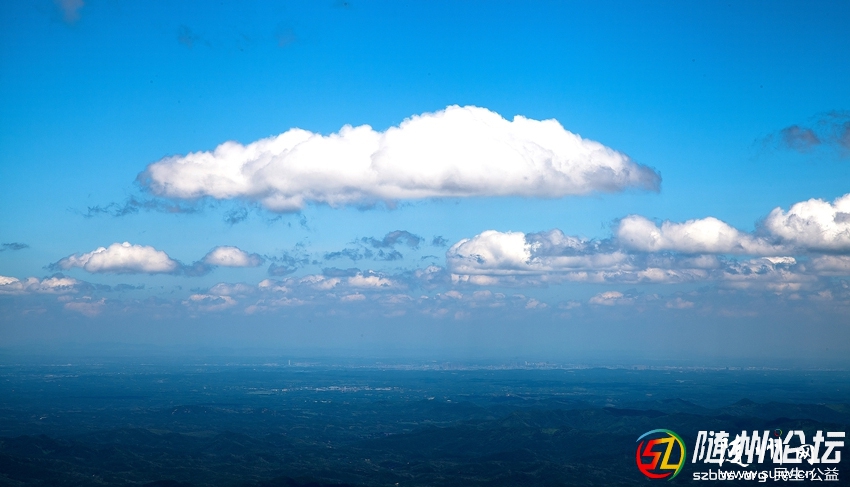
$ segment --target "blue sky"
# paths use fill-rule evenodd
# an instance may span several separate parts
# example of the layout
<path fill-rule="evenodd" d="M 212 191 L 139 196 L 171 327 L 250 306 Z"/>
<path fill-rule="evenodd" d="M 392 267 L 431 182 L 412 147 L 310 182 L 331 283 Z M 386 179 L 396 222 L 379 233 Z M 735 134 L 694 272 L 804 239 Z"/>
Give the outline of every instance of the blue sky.
<path fill-rule="evenodd" d="M 841 359 L 850 350 L 850 197 L 850 71 L 847 2 L 650 3 L 586 2 L 165 2 L 44 1 L 4 3 L 0 17 L 0 244 L 0 347 L 103 343 L 259 347 L 353 353 L 624 360 L 669 359 L 764 361 L 776 357 L 813 365 Z M 283 149 L 265 139 L 288 133 L 302 138 Z M 206 153 L 231 140 L 245 153 Z M 370 126 L 350 136 L 345 127 Z"/>

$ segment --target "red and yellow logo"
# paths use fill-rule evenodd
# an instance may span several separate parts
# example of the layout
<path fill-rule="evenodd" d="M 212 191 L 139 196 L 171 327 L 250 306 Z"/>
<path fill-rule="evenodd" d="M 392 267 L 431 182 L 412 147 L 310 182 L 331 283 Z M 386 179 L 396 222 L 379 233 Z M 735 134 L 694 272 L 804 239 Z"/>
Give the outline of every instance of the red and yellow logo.
<path fill-rule="evenodd" d="M 664 429 L 655 429 L 644 434 L 637 439 L 636 462 L 638 469 L 647 477 L 653 479 L 666 479 L 671 480 L 677 476 L 681 470 L 686 456 L 686 449 L 683 441 L 679 435 L 672 431 Z"/>

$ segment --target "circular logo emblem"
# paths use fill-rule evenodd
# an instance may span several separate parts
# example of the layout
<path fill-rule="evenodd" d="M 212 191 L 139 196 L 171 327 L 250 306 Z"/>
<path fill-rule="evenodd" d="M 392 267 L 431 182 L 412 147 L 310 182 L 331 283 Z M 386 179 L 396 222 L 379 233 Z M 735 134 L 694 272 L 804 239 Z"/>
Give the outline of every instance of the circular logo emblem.
<path fill-rule="evenodd" d="M 665 479 L 672 480 L 680 473 L 686 456 L 685 444 L 679 435 L 672 431 L 664 429 L 655 429 L 644 434 L 637 439 L 636 462 L 638 469 L 647 477 L 653 479 Z"/>

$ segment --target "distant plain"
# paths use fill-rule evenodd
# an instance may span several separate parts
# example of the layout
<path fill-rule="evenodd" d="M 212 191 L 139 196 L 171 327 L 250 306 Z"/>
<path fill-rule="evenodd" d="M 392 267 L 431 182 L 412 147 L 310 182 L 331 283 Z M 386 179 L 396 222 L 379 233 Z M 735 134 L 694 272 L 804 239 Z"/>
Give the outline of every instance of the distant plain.
<path fill-rule="evenodd" d="M 340 365 L 310 359 L 179 364 L 89 363 L 55 365 L 7 364 L 0 368 L 0 485 L 294 486 L 493 485 L 642 485 L 646 482 L 634 465 L 635 440 L 646 431 L 658 428 L 676 430 L 691 449 L 698 430 L 726 431 L 787 429 L 846 431 L 850 421 L 850 374 L 842 371 L 814 370 L 659 368 L 636 367 L 592 368 L 546 364 L 475 365 L 431 362 L 416 364 L 361 363 Z M 691 483 L 687 471 L 673 483 Z"/>

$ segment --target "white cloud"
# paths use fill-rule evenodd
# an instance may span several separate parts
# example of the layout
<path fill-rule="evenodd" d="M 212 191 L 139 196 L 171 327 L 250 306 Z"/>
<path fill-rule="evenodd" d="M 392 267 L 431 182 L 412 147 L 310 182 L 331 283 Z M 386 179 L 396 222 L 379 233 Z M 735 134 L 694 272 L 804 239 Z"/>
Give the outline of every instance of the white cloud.
<path fill-rule="evenodd" d="M 321 275 L 307 275 L 300 279 L 298 283 L 320 290 L 330 290 L 337 286 L 341 281 L 341 279 L 336 277 L 329 278 Z"/>
<path fill-rule="evenodd" d="M 487 230 L 469 239 L 462 239 L 451 247 L 446 254 L 447 264 L 454 274 L 486 274 L 530 273 L 531 247 L 525 240 L 525 234 L 521 232 L 501 232 L 494 230 Z"/>
<path fill-rule="evenodd" d="M 287 286 L 285 282 L 269 279 L 265 279 L 258 284 L 258 289 L 261 291 L 267 291 L 274 292 L 287 293 L 291 291 L 291 287 Z"/>
<path fill-rule="evenodd" d="M 794 257 L 770 257 L 731 262 L 719 273 L 714 275 L 716 279 L 720 280 L 724 286 L 741 289 L 762 288 L 778 292 L 799 290 L 805 285 L 814 281 L 816 276 L 804 274 L 801 268 Z"/>
<path fill-rule="evenodd" d="M 339 286 L 347 286 L 355 288 L 388 288 L 396 286 L 397 283 L 383 276 L 369 272 L 365 274 L 359 273 L 345 278 L 333 277 L 328 277 L 320 275 L 310 275 L 302 277 L 298 282 L 300 284 L 320 290 L 328 290 L 333 289 Z"/>
<path fill-rule="evenodd" d="M 204 263 L 209 265 L 229 267 L 253 267 L 261 265 L 265 260 L 258 254 L 250 254 L 236 247 L 230 246 L 219 246 L 210 251 L 203 259 Z"/>
<path fill-rule="evenodd" d="M 309 290 L 318 291 L 338 292 L 342 290 L 349 290 L 352 294 L 364 290 L 382 291 L 402 287 L 400 282 L 372 271 L 363 271 L 347 277 L 330 277 L 322 275 L 307 275 L 300 278 L 288 278 L 281 281 L 268 279 L 261 281 L 256 288 L 262 292 L 293 293 L 302 293 Z"/>
<path fill-rule="evenodd" d="M 244 310 L 245 314 L 253 314 L 259 312 L 265 312 L 270 311 L 284 307 L 293 307 L 305 305 L 306 302 L 297 298 L 291 298 L 281 297 L 283 298 L 269 299 L 262 299 L 252 305 L 247 306 Z"/>
<path fill-rule="evenodd" d="M 231 296 L 222 296 L 207 294 L 193 294 L 187 300 L 183 302 L 184 305 L 189 306 L 200 311 L 210 312 L 220 311 L 234 306 L 238 303 Z"/>
<path fill-rule="evenodd" d="M 695 302 L 685 300 L 680 297 L 676 297 L 675 299 L 668 301 L 665 305 L 666 308 L 671 309 L 688 309 L 693 308 Z"/>
<path fill-rule="evenodd" d="M 820 275 L 835 275 L 850 276 L 850 256 L 819 256 L 812 259 L 809 267 Z"/>
<path fill-rule="evenodd" d="M 737 230 L 726 223 L 712 217 L 687 221 L 683 223 L 663 222 L 660 228 L 652 221 L 639 215 L 631 215 L 621 220 L 615 234 L 623 247 L 644 252 L 670 251 L 697 254 L 779 255 L 793 250 L 806 252 L 811 251 L 842 252 L 850 251 L 850 193 L 837 199 L 831 203 L 816 198 L 794 204 L 788 212 L 776 207 L 764 220 L 763 226 L 771 240 Z"/>
<path fill-rule="evenodd" d="M 366 296 L 358 292 L 356 293 L 350 294 L 342 296 L 340 299 L 341 302 L 353 302 L 362 301 L 366 299 Z"/>
<path fill-rule="evenodd" d="M 38 284 L 34 286 L 34 291 L 41 293 L 63 293 L 68 292 L 81 285 L 82 282 L 72 278 L 66 277 L 52 277 L 41 280 Z"/>
<path fill-rule="evenodd" d="M 493 230 L 488 230 L 469 239 L 462 239 L 451 247 L 446 253 L 447 265 L 454 275 L 487 275 L 491 276 L 508 275 L 535 275 L 592 270 L 621 270 L 630 268 L 627 254 L 616 250 L 601 250 L 596 243 L 565 235 L 559 230 L 530 234 L 519 232 L 501 232 Z"/>
<path fill-rule="evenodd" d="M 764 227 L 770 232 L 782 240 L 803 249 L 813 250 L 846 252 L 850 250 L 850 193 L 836 199 L 832 204 L 820 199 L 812 199 L 794 204 L 786 213 L 780 208 L 775 208 L 767 217 L 764 222 Z"/>
<path fill-rule="evenodd" d="M 850 275 L 850 256 L 834 254 L 850 252 L 850 193 L 830 203 L 815 199 L 795 204 L 787 213 L 778 208 L 772 211 L 758 233 L 741 232 L 719 219 L 711 217 L 678 223 L 666 221 L 659 225 L 640 215 L 630 215 L 619 222 L 613 239 L 591 240 L 566 235 L 558 229 L 536 233 L 506 232 L 487 230 L 473 237 L 459 240 L 446 252 L 446 266 L 454 284 L 499 285 L 542 285 L 564 281 L 638 283 L 673 283 L 707 281 L 722 282 L 729 287 L 774 289 L 781 291 L 808 286 L 820 277 Z M 749 260 L 729 259 L 724 253 L 755 257 Z"/>
<path fill-rule="evenodd" d="M 404 294 L 393 294 L 387 296 L 380 300 L 381 303 L 387 305 L 407 305 L 414 301 L 411 296 Z"/>
<path fill-rule="evenodd" d="M 713 274 L 703 269 L 695 269 L 682 266 L 674 260 L 670 262 L 670 267 L 649 267 L 630 273 L 624 273 L 619 275 L 611 274 L 605 276 L 607 281 L 633 282 L 656 283 L 677 283 L 699 281 L 709 279 Z"/>
<path fill-rule="evenodd" d="M 266 283 L 270 280 L 263 280 L 256 288 L 247 284 L 239 283 L 232 284 L 230 283 L 219 283 L 210 288 L 209 293 L 212 294 L 222 296 L 240 296 L 254 293 L 258 287 L 262 288 L 264 283 Z"/>
<path fill-rule="evenodd" d="M 634 303 L 634 298 L 624 296 L 624 294 L 616 291 L 609 291 L 607 292 L 600 293 L 592 297 L 589 301 L 590 304 L 594 304 L 606 306 L 625 305 Z"/>
<path fill-rule="evenodd" d="M 451 274 L 451 280 L 453 284 L 462 283 L 469 283 L 480 286 L 493 285 L 497 285 L 504 282 L 504 280 L 497 277 L 482 275 L 454 274 Z"/>
<path fill-rule="evenodd" d="M 449 281 L 450 277 L 444 268 L 432 265 L 431 265 L 423 269 L 417 269 L 414 273 L 415 281 L 421 286 L 428 288 L 432 288 L 437 287 Z"/>
<path fill-rule="evenodd" d="M 411 297 L 401 294 L 387 294 L 387 291 L 396 290 L 405 287 L 400 281 L 371 271 L 361 271 L 349 276 L 333 277 L 321 275 L 309 275 L 298 278 L 291 277 L 280 280 L 264 279 L 255 286 L 241 283 L 218 283 L 207 290 L 190 296 L 183 304 L 200 311 L 219 311 L 236 306 L 249 297 L 254 296 L 255 302 L 245 307 L 244 312 L 250 314 L 285 307 L 337 302 L 348 303 L 381 297 L 380 302 L 386 305 L 397 305 L 411 302 Z"/>
<path fill-rule="evenodd" d="M 652 169 L 635 163 L 622 153 L 567 131 L 555 120 L 536 121 L 517 115 L 511 122 L 484 108 L 451 106 L 444 110 L 411 117 L 395 127 L 379 133 L 368 126 L 345 126 L 339 132 L 326 136 L 299 129 L 292 129 L 282 134 L 245 145 L 234 142 L 223 143 L 211 152 L 198 152 L 165 158 L 148 166 L 138 178 L 156 195 L 177 198 L 193 198 L 209 196 L 219 199 L 242 198 L 257 200 L 272 211 L 297 211 L 309 203 L 324 203 L 332 206 L 439 197 L 503 196 L 556 197 L 602 191 L 613 192 L 635 187 L 657 191 L 661 177 Z"/>
<path fill-rule="evenodd" d="M 172 259 L 164 252 L 149 246 L 133 245 L 128 242 L 114 243 L 108 247 L 101 247 L 91 252 L 69 256 L 59 261 L 56 265 L 63 269 L 78 267 L 92 273 L 171 273 L 176 271 L 180 268 L 180 264 Z"/>
<path fill-rule="evenodd" d="M 782 250 L 763 239 L 757 238 L 740 231 L 713 217 L 691 220 L 681 223 L 667 221 L 663 222 L 660 228 L 652 221 L 639 215 L 630 215 L 621 220 L 616 231 L 616 235 L 622 245 L 634 250 L 646 252 L 672 251 L 695 254 L 701 253 L 740 254 L 756 255 L 775 254 Z"/>
<path fill-rule="evenodd" d="M 74 311 L 82 314 L 88 317 L 93 317 L 100 314 L 105 304 L 105 297 L 95 301 L 91 296 L 86 296 L 79 300 L 66 302 L 63 307 L 68 310 Z"/>
<path fill-rule="evenodd" d="M 368 275 L 358 274 L 348 278 L 347 282 L 351 287 L 366 288 L 385 288 L 394 286 L 395 283 L 389 279 L 378 275 L 372 274 Z"/>
<path fill-rule="evenodd" d="M 564 281 L 610 283 L 677 283 L 707 281 L 722 282 L 731 287 L 787 288 L 812 282 L 817 276 L 810 273 L 793 256 L 770 256 L 740 261 L 733 259 L 729 260 L 710 254 L 651 253 L 635 255 L 615 246 L 619 241 L 592 241 L 564 235 L 560 230 L 526 234 L 519 232 L 501 232 L 489 230 L 468 239 L 463 239 L 451 247 L 446 253 L 447 265 L 454 284 L 467 283 L 482 286 L 497 285 L 514 286 L 542 285 Z M 694 251 L 700 246 L 706 251 L 711 250 L 729 252 L 733 247 L 726 243 L 710 239 L 699 240 L 681 228 L 675 228 L 666 238 L 676 241 L 680 252 L 685 250 Z M 845 264 L 841 259 L 817 258 L 813 260 L 810 270 L 824 274 L 841 275 Z M 738 236 L 736 245 L 747 240 Z M 747 247 L 752 251 L 757 245 Z M 777 247 L 766 247 L 777 251 Z"/>
<path fill-rule="evenodd" d="M 81 281 L 67 277 L 51 277 L 40 280 L 34 277 L 30 277 L 22 280 L 12 277 L 0 276 L 0 294 L 24 294 L 28 293 L 49 294 L 60 294 L 76 292 L 83 283 Z"/>

